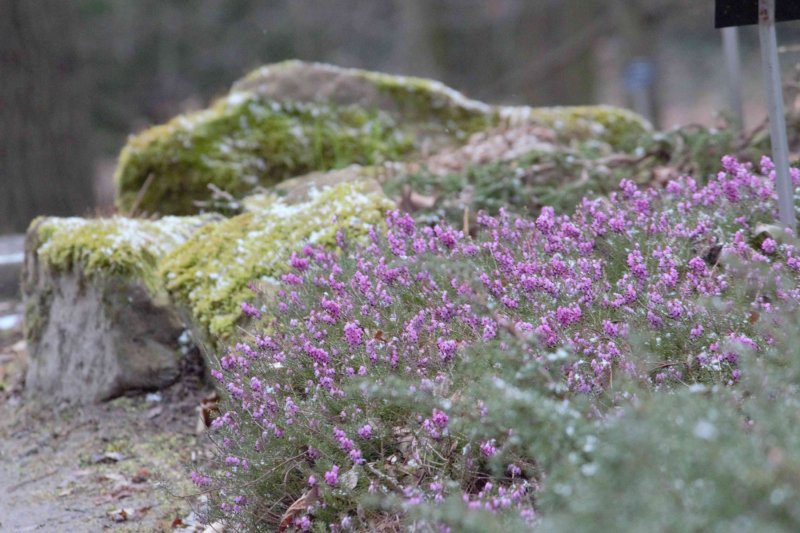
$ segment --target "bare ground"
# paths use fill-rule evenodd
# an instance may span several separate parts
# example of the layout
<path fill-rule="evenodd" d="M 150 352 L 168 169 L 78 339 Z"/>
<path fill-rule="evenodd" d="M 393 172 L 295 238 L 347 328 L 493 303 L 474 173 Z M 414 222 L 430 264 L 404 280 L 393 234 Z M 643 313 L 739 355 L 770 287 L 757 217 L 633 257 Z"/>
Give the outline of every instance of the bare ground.
<path fill-rule="evenodd" d="M 120 398 L 105 404 L 86 407 L 69 407 L 22 399 L 26 352 L 21 333 L 17 327 L 0 331 L 0 531 L 18 532 L 33 531 L 203 531 L 192 512 L 202 501 L 189 481 L 188 474 L 193 465 L 207 459 L 207 440 L 196 434 L 197 416 L 196 408 L 208 391 L 197 375 L 189 375 L 162 393 Z M 19 304 L 4 302 L 0 306 L 7 310 Z"/>

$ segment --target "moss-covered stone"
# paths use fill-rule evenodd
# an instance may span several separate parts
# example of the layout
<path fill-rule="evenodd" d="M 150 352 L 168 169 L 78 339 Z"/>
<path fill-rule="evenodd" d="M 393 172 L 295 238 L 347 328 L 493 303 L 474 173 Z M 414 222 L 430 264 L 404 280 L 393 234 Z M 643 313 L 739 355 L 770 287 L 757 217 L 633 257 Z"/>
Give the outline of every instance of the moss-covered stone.
<path fill-rule="evenodd" d="M 181 352 L 179 338 L 184 330 L 183 322 L 171 302 L 158 274 L 159 262 L 164 255 L 183 242 L 201 226 L 216 217 L 168 217 L 158 221 L 129 219 L 117 217 L 107 219 L 41 218 L 34 221 L 28 231 L 23 279 L 23 290 L 29 358 L 25 389 L 32 398 L 45 394 L 48 399 L 82 403 L 106 400 L 132 389 L 152 389 L 169 385 L 179 376 Z"/>
<path fill-rule="evenodd" d="M 500 108 L 499 112 L 502 119 L 511 125 L 532 124 L 551 129 L 558 135 L 558 142 L 565 143 L 579 142 L 594 140 L 609 144 L 614 150 L 627 151 L 635 149 L 642 137 L 653 130 L 652 125 L 643 117 L 629 110 L 603 105 L 589 106 L 541 107 L 512 106 Z"/>
<path fill-rule="evenodd" d="M 154 292 L 161 292 L 161 284 L 157 274 L 159 260 L 170 251 L 183 242 L 202 225 L 211 221 L 214 217 L 208 215 L 193 217 L 168 217 L 158 220 L 134 219 L 122 217 L 92 219 L 76 218 L 38 218 L 32 224 L 28 234 L 28 253 L 35 253 L 40 267 L 46 270 L 62 272 L 74 271 L 87 278 L 114 276 L 140 278 L 144 284 Z"/>
<path fill-rule="evenodd" d="M 199 212 L 198 204 L 211 198 L 210 185 L 240 199 L 258 186 L 268 187 L 296 175 L 341 168 L 351 164 L 375 165 L 388 161 L 406 160 L 464 141 L 468 135 L 503 124 L 529 123 L 544 126 L 558 133 L 561 142 L 599 140 L 620 149 L 632 149 L 640 136 L 651 129 L 644 119 L 630 112 L 605 106 L 551 108 L 499 107 L 472 100 L 437 81 L 296 61 L 288 61 L 256 69 L 235 84 L 229 94 L 204 111 L 183 115 L 131 137 L 121 154 L 116 174 L 117 204 L 123 211 L 185 215 Z"/>
<path fill-rule="evenodd" d="M 261 197 L 258 209 L 203 228 L 184 244 L 174 250 L 165 258 L 161 272 L 167 289 L 192 322 L 198 339 L 212 348 L 230 338 L 241 315 L 241 303 L 254 297 L 248 286 L 251 282 L 273 283 L 288 270 L 289 255 L 306 244 L 334 244 L 338 229 L 345 229 L 351 238 L 363 234 L 369 224 L 379 223 L 387 210 L 395 205 L 380 194 L 366 191 L 367 185 L 363 182 L 347 182 L 321 190 L 311 190 L 306 201 L 290 204 L 277 194 Z"/>
<path fill-rule="evenodd" d="M 367 109 L 381 109 L 396 117 L 401 124 L 413 124 L 422 129 L 416 133 L 428 134 L 445 133 L 450 136 L 461 137 L 497 123 L 498 115 L 494 107 L 480 101 L 469 99 L 459 92 L 435 80 L 341 67 L 326 64 L 289 60 L 254 70 L 234 85 L 234 90 L 251 91 L 268 100 L 282 102 L 321 102 L 337 105 L 355 105 Z"/>
<path fill-rule="evenodd" d="M 560 212 L 570 212 L 584 196 L 602 195 L 616 189 L 622 177 L 645 183 L 651 180 L 653 168 L 660 164 L 658 147 L 653 146 L 650 125 L 643 119 L 628 111 L 602 106 L 553 108 L 503 108 L 502 113 L 507 124 L 472 136 L 466 144 L 442 151 L 424 160 L 403 165 L 379 177 L 388 196 L 402 198 L 401 206 L 423 221 L 445 218 L 457 225 L 463 224 L 465 215 L 473 219 L 480 209 L 496 214 L 501 208 L 513 213 L 534 216 L 542 206 L 550 205 Z"/>
<path fill-rule="evenodd" d="M 319 104 L 268 102 L 251 93 L 235 92 L 218 101 L 208 110 L 177 117 L 165 125 L 157 126 L 131 138 L 121 154 L 115 177 L 117 192 L 116 204 L 124 211 L 184 215 L 198 212 L 195 202 L 207 200 L 211 194 L 209 185 L 215 186 L 237 197 L 241 197 L 258 185 L 270 186 L 286 178 L 317 170 L 337 168 L 354 163 L 369 164 L 402 157 L 411 149 L 410 141 L 390 116 L 377 110 L 367 110 L 353 106 L 331 106 Z"/>

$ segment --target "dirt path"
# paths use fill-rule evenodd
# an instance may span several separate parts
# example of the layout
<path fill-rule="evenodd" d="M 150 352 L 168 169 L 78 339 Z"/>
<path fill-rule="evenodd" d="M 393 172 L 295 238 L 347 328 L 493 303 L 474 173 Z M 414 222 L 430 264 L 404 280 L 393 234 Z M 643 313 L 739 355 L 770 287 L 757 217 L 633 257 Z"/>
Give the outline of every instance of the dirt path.
<path fill-rule="evenodd" d="M 25 352 L 19 332 L 0 332 L 0 532 L 46 531 L 204 531 L 192 518 L 192 508 L 202 505 L 186 475 L 192 463 L 206 460 L 205 439 L 196 435 L 197 407 L 207 392 L 197 379 L 188 378 L 161 393 L 120 399 L 105 404 L 82 408 L 66 408 L 21 400 L 21 381 Z"/>

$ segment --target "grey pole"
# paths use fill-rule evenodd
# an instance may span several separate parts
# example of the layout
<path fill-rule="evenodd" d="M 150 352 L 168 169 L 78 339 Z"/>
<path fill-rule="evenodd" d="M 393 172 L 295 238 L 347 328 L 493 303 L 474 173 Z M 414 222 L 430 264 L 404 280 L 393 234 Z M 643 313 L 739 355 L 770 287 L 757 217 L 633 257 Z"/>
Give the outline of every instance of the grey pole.
<path fill-rule="evenodd" d="M 736 127 L 741 130 L 745 129 L 743 107 L 741 66 L 738 31 L 738 27 L 727 27 L 722 29 L 723 45 L 724 51 L 729 103 L 728 106 L 733 118 L 736 122 Z"/>
<path fill-rule="evenodd" d="M 759 0 L 759 34 L 767 98 L 772 149 L 776 175 L 776 188 L 778 197 L 779 217 L 781 224 L 796 231 L 796 219 L 794 209 L 794 189 L 790 180 L 789 167 L 789 157 L 781 79 L 777 48 L 777 42 L 775 22 L 775 0 Z"/>

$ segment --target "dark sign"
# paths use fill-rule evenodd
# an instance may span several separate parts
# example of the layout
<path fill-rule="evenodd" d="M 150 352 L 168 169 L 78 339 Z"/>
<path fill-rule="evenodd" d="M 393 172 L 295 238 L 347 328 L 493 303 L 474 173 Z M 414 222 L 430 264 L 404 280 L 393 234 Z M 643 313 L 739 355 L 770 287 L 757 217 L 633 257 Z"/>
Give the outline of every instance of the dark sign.
<path fill-rule="evenodd" d="M 758 0 L 716 0 L 715 23 L 716 28 L 735 26 L 753 25 L 758 24 Z M 776 22 L 781 22 L 800 19 L 800 0 L 775 0 L 775 16 Z"/>

